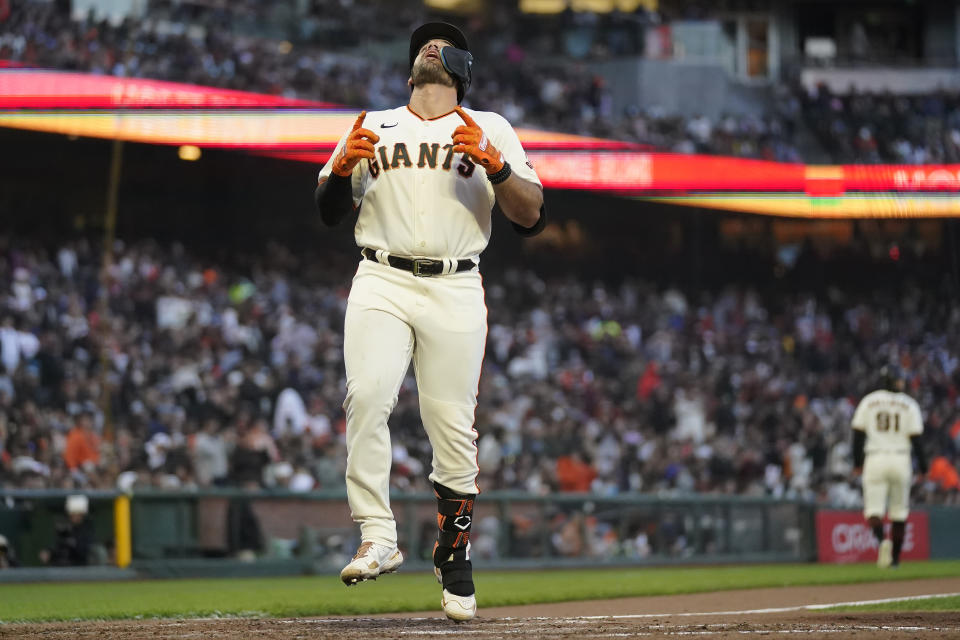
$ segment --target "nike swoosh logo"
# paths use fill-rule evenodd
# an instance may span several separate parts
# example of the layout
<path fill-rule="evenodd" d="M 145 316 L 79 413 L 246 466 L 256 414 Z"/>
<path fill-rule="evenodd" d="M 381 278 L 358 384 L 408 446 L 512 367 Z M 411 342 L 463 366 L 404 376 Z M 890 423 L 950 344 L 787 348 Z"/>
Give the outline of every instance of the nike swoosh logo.
<path fill-rule="evenodd" d="M 398 125 L 398 121 L 393 123 L 384 123 L 379 126 L 382 128 L 389 128 L 394 127 Z"/>

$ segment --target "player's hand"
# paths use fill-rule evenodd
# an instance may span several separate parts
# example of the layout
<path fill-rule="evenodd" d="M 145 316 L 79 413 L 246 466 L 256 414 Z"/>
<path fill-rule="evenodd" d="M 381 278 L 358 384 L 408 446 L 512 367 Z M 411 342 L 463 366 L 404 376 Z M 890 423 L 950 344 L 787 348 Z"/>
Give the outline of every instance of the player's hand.
<path fill-rule="evenodd" d="M 362 111 L 355 122 L 341 150 L 333 161 L 332 172 L 343 177 L 349 176 L 357 164 L 363 159 L 374 159 L 374 144 L 380 140 L 379 135 L 361 126 L 367 111 Z"/>
<path fill-rule="evenodd" d="M 504 164 L 503 155 L 493 145 L 479 126 L 461 107 L 457 106 L 455 110 L 463 120 L 465 124 L 457 127 L 452 135 L 454 144 L 453 151 L 457 153 L 465 153 L 473 160 L 484 168 L 488 174 L 496 173 L 502 169 Z"/>

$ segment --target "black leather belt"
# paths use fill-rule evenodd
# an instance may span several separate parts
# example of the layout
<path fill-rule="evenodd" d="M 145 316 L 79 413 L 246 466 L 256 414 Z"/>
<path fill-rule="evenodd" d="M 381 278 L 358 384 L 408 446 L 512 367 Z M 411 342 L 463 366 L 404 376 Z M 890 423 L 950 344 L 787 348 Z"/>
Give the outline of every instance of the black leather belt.
<path fill-rule="evenodd" d="M 388 255 L 387 262 L 390 266 L 410 272 L 415 276 L 424 277 L 434 276 L 443 274 L 444 266 L 444 261 L 426 258 L 406 258 L 398 256 Z M 461 259 L 456 261 L 455 273 L 472 270 L 477 265 L 470 259 Z M 362 254 L 365 259 L 378 262 L 375 250 L 368 248 L 362 248 Z"/>

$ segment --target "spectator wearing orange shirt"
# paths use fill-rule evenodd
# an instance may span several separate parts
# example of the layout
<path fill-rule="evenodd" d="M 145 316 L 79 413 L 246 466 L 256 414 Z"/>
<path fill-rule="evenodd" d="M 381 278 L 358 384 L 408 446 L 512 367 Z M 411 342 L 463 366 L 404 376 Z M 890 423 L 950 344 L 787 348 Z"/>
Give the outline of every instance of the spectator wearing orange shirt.
<path fill-rule="evenodd" d="M 596 471 L 585 457 L 582 452 L 575 450 L 568 455 L 559 457 L 556 464 L 556 474 L 560 490 L 564 492 L 589 492 L 593 481 L 597 475 Z"/>
<path fill-rule="evenodd" d="M 960 474 L 947 456 L 939 456 L 934 458 L 931 464 L 928 475 L 928 479 L 937 483 L 938 490 L 945 491 L 956 491 L 960 490 Z"/>
<path fill-rule="evenodd" d="M 91 465 L 96 466 L 100 460 L 99 448 L 100 444 L 100 438 L 93 430 L 93 415 L 88 411 L 84 411 L 79 415 L 74 427 L 68 432 L 64 457 L 67 467 L 72 471 Z"/>

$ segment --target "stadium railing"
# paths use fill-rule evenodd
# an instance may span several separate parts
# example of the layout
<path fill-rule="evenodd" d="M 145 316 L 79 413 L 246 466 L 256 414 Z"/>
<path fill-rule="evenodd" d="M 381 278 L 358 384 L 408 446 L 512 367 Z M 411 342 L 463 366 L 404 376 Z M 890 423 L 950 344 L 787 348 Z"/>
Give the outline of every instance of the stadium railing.
<path fill-rule="evenodd" d="M 521 492 L 488 492 L 477 501 L 472 538 L 474 556 L 487 567 L 556 567 L 811 561 L 817 556 L 814 529 L 815 504 L 797 501 L 705 495 L 669 495 L 627 494 L 610 496 L 566 493 L 537 496 Z M 140 575 L 166 576 L 304 574 L 336 572 L 359 543 L 359 532 L 351 518 L 344 491 L 295 492 L 228 489 L 173 491 L 148 489 L 127 494 L 110 491 L 83 492 L 89 497 L 89 515 L 97 541 L 105 550 L 99 563 L 127 567 Z M 56 522 L 65 519 L 64 506 L 69 490 L 4 490 L 0 492 L 0 532 L 10 540 L 25 567 L 39 567 L 39 552 L 55 543 Z M 436 527 L 435 500 L 431 493 L 395 493 L 392 500 L 398 523 L 399 541 L 411 570 L 428 569 Z"/>

